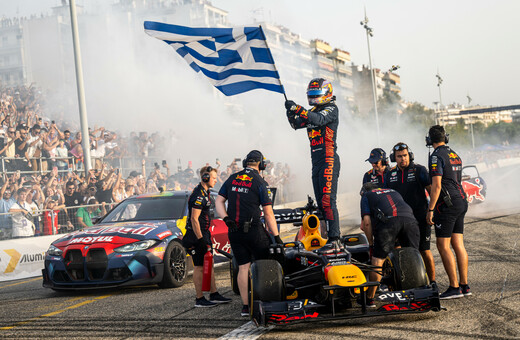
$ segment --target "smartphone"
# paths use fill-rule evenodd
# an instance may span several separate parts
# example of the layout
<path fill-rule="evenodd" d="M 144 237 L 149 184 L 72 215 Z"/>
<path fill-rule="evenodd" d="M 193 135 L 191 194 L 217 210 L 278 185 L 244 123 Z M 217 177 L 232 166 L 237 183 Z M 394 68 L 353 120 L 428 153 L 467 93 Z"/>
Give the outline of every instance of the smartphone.
<path fill-rule="evenodd" d="M 239 162 L 242 160 L 239 158 L 235 158 L 234 160 L 235 162 Z"/>
<path fill-rule="evenodd" d="M 216 163 L 220 162 L 219 161 L 219 158 L 216 158 Z"/>
<path fill-rule="evenodd" d="M 162 166 L 165 167 L 167 163 L 166 160 L 162 160 Z"/>

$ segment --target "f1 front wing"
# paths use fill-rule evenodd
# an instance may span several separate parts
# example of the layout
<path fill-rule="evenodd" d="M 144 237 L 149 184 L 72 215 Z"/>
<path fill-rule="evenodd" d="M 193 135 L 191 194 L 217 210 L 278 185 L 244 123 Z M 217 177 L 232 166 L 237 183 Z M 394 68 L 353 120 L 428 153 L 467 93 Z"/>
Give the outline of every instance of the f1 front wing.
<path fill-rule="evenodd" d="M 417 313 L 422 313 L 430 311 L 439 311 L 446 308 L 441 307 L 440 303 L 438 287 L 430 287 L 426 288 L 418 288 L 405 291 L 387 292 L 377 297 L 376 302 L 377 308 L 373 310 L 368 310 L 365 306 L 355 307 L 339 312 L 335 312 L 333 308 L 304 299 L 276 302 L 253 301 L 252 309 L 252 318 L 257 326 L 266 326 L 269 324 L 284 325 L 292 323 L 304 322 L 333 320 L 398 314 Z"/>

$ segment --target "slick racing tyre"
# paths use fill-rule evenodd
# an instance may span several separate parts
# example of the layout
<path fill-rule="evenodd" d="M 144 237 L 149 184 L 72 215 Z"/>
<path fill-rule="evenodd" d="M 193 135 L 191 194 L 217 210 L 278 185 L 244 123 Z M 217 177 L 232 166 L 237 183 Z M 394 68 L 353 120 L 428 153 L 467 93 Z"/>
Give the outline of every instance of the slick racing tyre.
<path fill-rule="evenodd" d="M 250 270 L 250 289 L 249 304 L 250 314 L 252 317 L 255 313 L 254 307 L 256 303 L 258 307 L 258 302 L 267 301 L 283 301 L 285 297 L 285 285 L 282 267 L 281 266 L 278 261 L 269 259 L 267 260 L 258 260 L 252 263 Z"/>
<path fill-rule="evenodd" d="M 388 255 L 383 265 L 383 273 L 387 280 L 385 280 L 391 291 L 405 290 L 425 286 L 429 284 L 429 282 L 423 260 L 418 250 L 410 247 L 402 247 L 404 248 L 395 249 Z"/>
<path fill-rule="evenodd" d="M 231 286 L 233 291 L 236 295 L 240 295 L 240 291 L 239 291 L 237 279 L 238 279 L 238 275 L 239 267 L 235 257 L 233 256 L 232 260 L 229 263 L 230 268 L 230 272 Z"/>
<path fill-rule="evenodd" d="M 183 246 L 179 242 L 175 241 L 171 241 L 166 249 L 164 257 L 164 270 L 163 277 L 162 281 L 158 285 L 162 288 L 174 288 L 179 287 L 183 285 L 186 279 L 187 275 L 187 262 L 185 250 Z"/>

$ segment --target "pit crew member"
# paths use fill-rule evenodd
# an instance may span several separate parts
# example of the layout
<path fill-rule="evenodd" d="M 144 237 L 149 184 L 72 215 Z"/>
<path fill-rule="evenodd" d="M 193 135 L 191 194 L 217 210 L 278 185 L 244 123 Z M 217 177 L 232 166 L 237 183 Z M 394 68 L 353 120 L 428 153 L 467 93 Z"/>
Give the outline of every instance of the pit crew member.
<path fill-rule="evenodd" d="M 362 217 L 361 228 L 366 234 L 372 252 L 371 261 L 372 265 L 382 267 L 385 258 L 394 248 L 396 239 L 399 240 L 400 245 L 404 247 L 413 247 L 418 249 L 419 243 L 419 229 L 412 210 L 408 204 L 406 204 L 401 195 L 396 190 L 378 188 L 377 184 L 368 182 L 362 185 L 361 193 L 361 213 Z M 374 298 L 377 287 L 373 286 L 368 288 L 366 305 L 370 307 L 375 307 Z M 370 276 L 370 281 L 380 281 L 381 275 L 371 271 Z"/>
<path fill-rule="evenodd" d="M 237 281 L 243 306 L 241 316 L 249 316 L 248 299 L 248 276 L 250 264 L 253 260 L 264 259 L 268 258 L 270 240 L 261 220 L 261 213 L 260 206 L 263 206 L 263 213 L 266 224 L 278 244 L 283 244 L 279 234 L 270 196 L 267 182 L 260 176 L 259 171 L 265 169 L 265 161 L 261 152 L 257 150 L 252 150 L 243 161 L 244 169 L 231 175 L 222 186 L 216 199 L 216 209 L 218 214 L 224 221 L 228 227 L 228 235 L 231 247 L 239 267 Z M 225 204 L 228 200 L 227 210 Z"/>
<path fill-rule="evenodd" d="M 209 191 L 216 184 L 217 170 L 209 166 L 205 166 L 200 169 L 201 182 L 193 189 L 188 201 L 188 214 L 186 232 L 182 242 L 187 251 L 191 255 L 194 267 L 193 276 L 193 280 L 196 292 L 195 307 L 212 307 L 222 303 L 229 303 L 231 299 L 225 297 L 218 293 L 215 282 L 214 272 L 211 273 L 211 283 L 209 301 L 204 297 L 202 290 L 204 256 L 209 249 L 212 249 L 212 245 L 210 227 L 210 215 L 211 197 Z"/>
<path fill-rule="evenodd" d="M 462 162 L 458 154 L 447 145 L 449 138 L 442 126 L 437 125 L 430 127 L 426 141 L 427 146 L 433 146 L 434 150 L 429 157 L 429 171 L 432 183 L 431 188 L 430 200 L 427 215 L 427 222 L 431 225 L 435 225 L 436 243 L 445 269 L 449 279 L 449 288 L 440 295 L 440 299 L 451 299 L 471 295 L 468 283 L 468 256 L 463 242 L 464 218 L 468 208 L 466 196 L 461 184 L 462 170 Z M 450 247 L 450 243 L 456 255 L 456 262 Z M 459 270 L 460 282 L 457 278 L 457 265 Z"/>
<path fill-rule="evenodd" d="M 369 158 L 365 160 L 372 164 L 372 168 L 364 174 L 362 184 L 369 182 L 377 184 L 380 188 L 385 187 L 385 176 L 388 171 L 388 159 L 384 150 L 380 148 L 374 148 L 370 153 Z"/>
<path fill-rule="evenodd" d="M 285 102 L 289 124 L 295 129 L 306 128 L 310 142 L 312 165 L 312 179 L 315 198 L 326 222 L 328 234 L 326 248 L 332 248 L 339 246 L 338 241 L 340 236 L 339 217 L 336 203 L 337 185 L 340 169 L 340 159 L 336 151 L 336 141 L 339 117 L 339 110 L 335 103 L 332 84 L 323 78 L 315 78 L 310 81 L 307 91 L 308 104 L 313 106 L 309 111 L 289 100 Z"/>
<path fill-rule="evenodd" d="M 386 187 L 390 188 L 400 193 L 406 203 L 412 208 L 414 216 L 418 222 L 420 234 L 419 250 L 423 259 L 426 269 L 430 281 L 435 281 L 435 266 L 433 256 L 430 250 L 431 227 L 426 221 L 426 216 L 428 208 L 428 203 L 426 195 L 426 190 L 429 194 L 431 188 L 429 175 L 427 169 L 423 166 L 414 162 L 414 156 L 408 145 L 402 142 L 398 142 L 392 149 L 389 160 L 398 164 L 387 172 L 385 178 Z"/>

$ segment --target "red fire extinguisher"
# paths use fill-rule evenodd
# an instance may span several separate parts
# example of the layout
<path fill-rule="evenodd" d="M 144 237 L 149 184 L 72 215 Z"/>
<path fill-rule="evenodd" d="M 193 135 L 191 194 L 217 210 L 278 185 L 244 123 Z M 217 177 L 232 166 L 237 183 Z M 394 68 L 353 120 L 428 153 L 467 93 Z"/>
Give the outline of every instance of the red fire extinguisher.
<path fill-rule="evenodd" d="M 203 267 L 202 289 L 205 292 L 210 291 L 211 287 L 211 277 L 213 269 L 213 255 L 211 250 L 211 246 L 208 246 L 208 250 L 204 256 Z"/>

